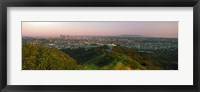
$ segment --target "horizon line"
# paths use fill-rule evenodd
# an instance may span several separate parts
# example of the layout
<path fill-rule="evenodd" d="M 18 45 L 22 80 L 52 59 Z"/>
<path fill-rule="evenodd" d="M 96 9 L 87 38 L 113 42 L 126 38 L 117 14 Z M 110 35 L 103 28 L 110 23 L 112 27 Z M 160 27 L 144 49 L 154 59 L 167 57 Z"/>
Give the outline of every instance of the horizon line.
<path fill-rule="evenodd" d="M 93 36 L 102 37 L 123 37 L 136 38 L 177 38 L 178 40 L 178 37 L 153 37 L 149 36 L 137 35 L 63 35 L 66 36 L 77 36 L 78 38 L 78 36 L 82 37 L 86 36 L 84 37 L 95 37 Z M 22 38 L 25 37 L 38 38 L 36 37 L 41 38 L 60 38 L 61 35 L 57 36 L 22 36 Z"/>

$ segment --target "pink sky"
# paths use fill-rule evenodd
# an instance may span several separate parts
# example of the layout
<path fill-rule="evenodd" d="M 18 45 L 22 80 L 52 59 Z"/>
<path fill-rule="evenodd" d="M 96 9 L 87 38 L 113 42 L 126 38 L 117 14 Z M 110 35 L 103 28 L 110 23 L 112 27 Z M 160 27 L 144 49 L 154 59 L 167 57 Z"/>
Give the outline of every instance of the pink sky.
<path fill-rule="evenodd" d="M 108 36 L 127 35 L 139 35 L 149 37 L 158 37 L 177 38 L 178 36 L 178 21 L 123 21 L 109 22 L 103 21 L 105 22 L 95 22 L 89 21 L 91 22 L 22 22 L 22 36 L 35 37 L 45 36 L 46 37 L 57 37 L 61 35 L 85 35 L 104 36 Z"/>

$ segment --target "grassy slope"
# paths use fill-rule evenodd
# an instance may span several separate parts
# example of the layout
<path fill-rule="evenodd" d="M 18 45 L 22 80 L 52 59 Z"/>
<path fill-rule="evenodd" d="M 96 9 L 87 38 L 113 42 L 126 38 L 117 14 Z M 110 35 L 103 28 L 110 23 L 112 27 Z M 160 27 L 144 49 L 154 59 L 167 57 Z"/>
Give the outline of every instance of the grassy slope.
<path fill-rule="evenodd" d="M 23 45 L 22 52 L 22 65 L 23 70 L 68 70 L 77 69 L 79 67 L 74 59 L 70 57 L 66 54 L 62 52 L 57 49 L 51 48 L 47 48 L 43 46 L 39 46 L 35 44 L 25 44 L 27 45 Z"/>
<path fill-rule="evenodd" d="M 133 49 L 125 48 L 118 46 L 115 47 L 111 50 L 109 51 L 105 50 L 109 48 L 105 47 L 102 47 L 90 49 L 89 51 L 86 51 L 82 49 L 74 50 L 70 51 L 70 50 L 60 50 L 53 48 L 49 48 L 42 46 L 41 46 L 34 44 L 24 44 L 22 50 L 23 54 L 22 61 L 23 66 L 23 70 L 130 70 L 128 69 L 137 70 L 143 70 L 148 69 L 152 70 L 159 69 L 163 69 L 156 64 L 152 62 L 154 61 L 146 60 L 137 50 Z"/>

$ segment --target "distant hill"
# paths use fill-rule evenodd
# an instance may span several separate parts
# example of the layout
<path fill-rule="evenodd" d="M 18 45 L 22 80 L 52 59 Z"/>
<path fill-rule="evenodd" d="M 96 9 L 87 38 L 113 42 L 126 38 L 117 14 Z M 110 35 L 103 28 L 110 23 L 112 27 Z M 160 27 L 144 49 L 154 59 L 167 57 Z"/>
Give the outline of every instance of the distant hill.
<path fill-rule="evenodd" d="M 141 35 L 118 35 L 121 37 L 144 37 Z"/>

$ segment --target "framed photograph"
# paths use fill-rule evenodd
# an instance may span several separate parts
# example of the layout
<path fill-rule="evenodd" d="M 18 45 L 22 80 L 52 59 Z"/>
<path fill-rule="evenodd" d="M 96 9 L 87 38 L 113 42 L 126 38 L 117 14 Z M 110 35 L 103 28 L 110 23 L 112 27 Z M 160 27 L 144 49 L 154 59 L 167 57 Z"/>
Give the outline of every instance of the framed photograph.
<path fill-rule="evenodd" d="M 22 91 L 26 92 L 39 91 L 72 91 L 76 92 L 83 91 L 115 91 L 156 92 L 199 92 L 199 60 L 198 56 L 199 32 L 199 16 L 200 4 L 199 0 L 123 0 L 47 0 L 43 1 L 39 0 L 8 0 L 0 2 L 0 31 L 0 43 L 0 63 L 1 66 L 0 71 L 0 87 L 2 92 L 13 92 Z"/>

